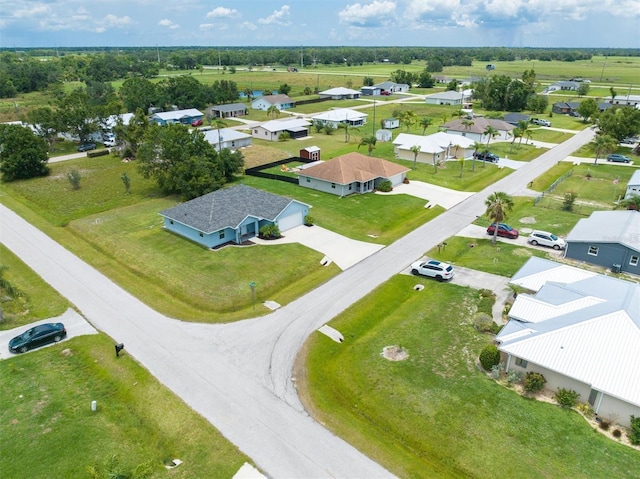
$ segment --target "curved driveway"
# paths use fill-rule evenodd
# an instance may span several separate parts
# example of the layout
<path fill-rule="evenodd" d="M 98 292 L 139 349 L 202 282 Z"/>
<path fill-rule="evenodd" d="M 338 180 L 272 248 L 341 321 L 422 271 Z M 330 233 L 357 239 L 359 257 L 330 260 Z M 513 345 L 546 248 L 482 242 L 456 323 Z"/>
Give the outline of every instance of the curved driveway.
<path fill-rule="evenodd" d="M 188 404 L 205 417 L 271 477 L 343 477 L 392 477 L 389 472 L 325 429 L 309 417 L 303 409 L 297 395 L 291 373 L 296 354 L 310 334 L 431 248 L 456 233 L 484 212 L 484 199 L 492 192 L 501 190 L 516 196 L 532 180 L 592 138 L 593 130 L 587 129 L 479 193 L 465 200 L 425 225 L 340 274 L 303 297 L 265 317 L 221 325 L 185 323 L 167 318 L 151 309 L 9 210 L 0 205 L 0 239 L 12 251 L 73 303 L 92 324 L 125 345 L 125 349 Z"/>

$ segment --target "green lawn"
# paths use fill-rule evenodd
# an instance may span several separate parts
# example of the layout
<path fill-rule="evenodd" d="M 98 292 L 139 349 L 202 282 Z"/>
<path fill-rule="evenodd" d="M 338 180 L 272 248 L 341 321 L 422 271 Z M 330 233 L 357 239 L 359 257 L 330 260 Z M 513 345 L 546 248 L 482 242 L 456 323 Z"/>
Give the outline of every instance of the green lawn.
<path fill-rule="evenodd" d="M 2 476 L 6 478 L 31 477 L 36 478 L 90 478 L 86 467 L 95 465 L 101 470 L 112 455 L 117 455 L 123 470 L 129 473 L 139 464 L 148 463 L 153 471 L 152 478 L 175 478 L 232 477 L 248 458 L 241 453 L 210 424 L 164 387 L 147 371 L 126 354 L 115 358 L 112 340 L 102 334 L 75 338 L 57 345 L 1 361 L 2 393 L 0 397 L 0 437 L 2 441 Z M 177 469 L 169 474 L 162 464 L 175 458 L 185 462 Z M 90 405 L 93 400 L 97 401 L 97 411 L 92 413 Z M 60 354 L 63 349 L 70 349 L 71 355 Z"/>
<path fill-rule="evenodd" d="M 476 291 L 451 284 L 430 283 L 420 293 L 413 290 L 416 280 L 411 276 L 397 275 L 329 323 L 344 335 L 345 342 L 337 343 L 318 333 L 311 336 L 305 347 L 306 356 L 297 369 L 297 387 L 313 415 L 323 424 L 400 477 L 413 478 L 557 477 L 588 478 L 634 477 L 640 469 L 640 456 L 638 452 L 618 444 L 595 432 L 577 413 L 525 398 L 495 383 L 478 371 L 475 361 L 483 346 L 490 343 L 492 337 L 476 333 L 471 319 L 479 297 Z M 382 348 L 389 345 L 399 345 L 408 351 L 409 359 L 392 363 L 381 357 Z"/>

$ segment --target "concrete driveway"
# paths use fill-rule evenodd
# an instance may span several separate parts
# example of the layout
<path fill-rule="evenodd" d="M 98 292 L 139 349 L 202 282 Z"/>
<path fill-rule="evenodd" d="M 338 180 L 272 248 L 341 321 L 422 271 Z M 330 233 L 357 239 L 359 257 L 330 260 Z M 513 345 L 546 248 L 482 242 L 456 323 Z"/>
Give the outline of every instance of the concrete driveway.
<path fill-rule="evenodd" d="M 376 192 L 376 194 L 389 195 L 405 194 L 420 198 L 428 201 L 427 207 L 437 204 L 447 209 L 449 209 L 473 195 L 475 193 L 458 191 L 427 183 L 419 181 L 413 180 L 406 184 L 402 184 L 395 186 L 391 192 L 386 193 L 380 192 Z"/>
<path fill-rule="evenodd" d="M 283 232 L 283 237 L 277 240 L 271 240 L 267 241 L 256 238 L 252 239 L 253 242 L 265 245 L 271 245 L 287 243 L 299 243 L 307 247 L 323 253 L 329 260 L 337 265 L 343 270 L 345 270 L 350 267 L 375 253 L 384 247 L 384 245 L 360 241 L 351 239 L 316 225 L 311 227 L 299 226 Z"/>
<path fill-rule="evenodd" d="M 68 309 L 65 313 L 60 316 L 43 320 L 17 327 L 13 329 L 0 332 L 0 360 L 16 356 L 8 351 L 8 345 L 9 340 L 30 328 L 40 324 L 62 322 L 67 330 L 67 336 L 63 342 L 71 338 L 82 335 L 93 334 L 97 334 L 96 329 L 85 320 L 79 313 L 72 309 Z"/>

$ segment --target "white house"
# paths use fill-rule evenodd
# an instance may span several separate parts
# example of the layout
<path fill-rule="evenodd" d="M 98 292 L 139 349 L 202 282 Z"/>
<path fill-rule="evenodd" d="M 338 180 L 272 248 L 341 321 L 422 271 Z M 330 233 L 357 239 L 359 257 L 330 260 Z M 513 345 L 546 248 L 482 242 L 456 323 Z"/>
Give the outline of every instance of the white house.
<path fill-rule="evenodd" d="M 340 109 L 336 109 L 327 111 L 313 116 L 312 119 L 314 122 L 318 122 L 324 125 L 331 125 L 337 129 L 339 124 L 348 124 L 349 126 L 356 127 L 363 126 L 366 122 L 368 114 L 355 110 L 344 108 Z"/>
<path fill-rule="evenodd" d="M 261 139 L 269 141 L 278 141 L 280 134 L 284 132 L 289 133 L 291 139 L 303 138 L 309 135 L 309 129 L 310 121 L 303 119 L 294 119 L 276 120 L 269 121 L 256 126 L 252 127 L 252 138 Z"/>
<path fill-rule="evenodd" d="M 625 194 L 624 199 L 627 199 L 635 195 L 640 195 L 640 170 L 636 170 L 633 174 L 629 181 L 627 185 Z"/>
<path fill-rule="evenodd" d="M 489 137 L 484 133 L 489 126 L 494 127 L 497 131 L 497 135 L 490 140 L 493 141 L 506 141 L 510 139 L 510 132 L 516 127 L 502 120 L 494 119 L 490 119 L 483 117 L 475 117 L 471 120 L 456 119 L 439 127 L 448 133 L 462 136 L 481 143 L 486 143 Z M 470 121 L 472 123 L 466 123 Z"/>
<path fill-rule="evenodd" d="M 204 132 L 205 139 L 217 150 L 225 149 L 236 150 L 240 148 L 251 146 L 252 142 L 252 136 L 249 134 L 229 128 L 223 128 L 221 129 L 208 130 Z"/>
<path fill-rule="evenodd" d="M 465 90 L 461 92 L 449 90 L 451 91 L 440 92 L 425 96 L 425 101 L 427 104 L 444 105 L 466 105 L 471 101 L 472 97 L 471 90 Z"/>
<path fill-rule="evenodd" d="M 360 97 L 360 92 L 349 88 L 341 87 L 336 87 L 318 93 L 321 98 L 328 98 L 336 100 L 347 99 L 355 99 Z"/>
<path fill-rule="evenodd" d="M 617 95 L 613 98 L 610 96 L 605 97 L 605 101 L 612 104 L 616 105 L 625 106 L 633 106 L 639 109 L 640 105 L 640 95 L 632 95 Z"/>
<path fill-rule="evenodd" d="M 152 114 L 150 120 L 160 125 L 175 124 L 184 124 L 189 125 L 198 120 L 203 120 L 204 114 L 196 109 L 185 109 L 183 110 L 179 110 L 163 112 L 159 112 Z"/>
<path fill-rule="evenodd" d="M 252 109 L 267 111 L 270 107 L 275 106 L 279 110 L 284 110 L 289 109 L 294 107 L 294 102 L 291 98 L 284 94 L 279 94 L 275 95 L 268 95 L 262 96 L 252 101 L 251 105 Z"/>
<path fill-rule="evenodd" d="M 453 134 L 443 132 L 439 132 L 428 136 L 400 133 L 393 142 L 394 146 L 394 152 L 397 158 L 405 160 L 421 162 L 422 163 L 431 163 L 443 161 L 448 157 L 467 157 L 472 156 L 474 141 L 468 138 Z M 411 148 L 420 147 L 417 156 Z"/>
<path fill-rule="evenodd" d="M 511 283 L 532 292 L 519 294 L 509 312 L 509 321 L 496 337 L 505 365 L 505 371 L 538 372 L 546 378 L 546 388 L 552 391 L 562 388 L 573 390 L 580 394 L 580 401 L 589 403 L 598 416 L 614 419 L 623 426 L 630 426 L 630 415 L 640 416 L 640 285 L 532 256 L 512 278 Z"/>

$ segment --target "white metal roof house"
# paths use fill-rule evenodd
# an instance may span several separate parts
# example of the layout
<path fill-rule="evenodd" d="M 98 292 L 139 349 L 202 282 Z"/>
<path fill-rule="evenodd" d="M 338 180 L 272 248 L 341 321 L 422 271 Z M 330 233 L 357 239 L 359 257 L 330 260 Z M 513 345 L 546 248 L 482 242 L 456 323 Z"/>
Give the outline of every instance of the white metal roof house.
<path fill-rule="evenodd" d="M 634 172 L 629 181 L 626 188 L 624 199 L 627 199 L 635 195 L 640 195 L 640 169 Z"/>
<path fill-rule="evenodd" d="M 217 150 L 226 149 L 235 150 L 252 145 L 252 135 L 230 128 L 219 129 L 209 130 L 204 132 L 205 139 Z"/>
<path fill-rule="evenodd" d="M 408 92 L 410 88 L 410 84 L 402 84 L 390 81 L 387 81 L 373 85 L 378 88 L 382 91 L 386 91 L 390 93 L 404 93 Z"/>
<path fill-rule="evenodd" d="M 360 97 L 360 92 L 349 88 L 341 87 L 336 87 L 320 92 L 319 91 L 320 98 L 328 98 L 336 100 L 347 99 L 355 99 Z"/>
<path fill-rule="evenodd" d="M 420 150 L 416 158 L 416 162 L 429 163 L 438 162 L 445 159 L 444 156 L 455 157 L 468 157 L 473 153 L 474 140 L 462 136 L 443 132 L 439 132 L 428 136 L 400 133 L 393 142 L 394 146 L 394 152 L 397 158 L 412 161 L 414 160 L 414 152 L 410 149 L 415 146 L 419 146 Z"/>
<path fill-rule="evenodd" d="M 271 106 L 275 106 L 279 110 L 284 110 L 292 108 L 295 106 L 295 101 L 288 96 L 289 95 L 281 94 L 275 95 L 268 95 L 262 96 L 252 101 L 251 105 L 252 109 L 267 111 Z"/>
<path fill-rule="evenodd" d="M 566 237 L 565 257 L 601 266 L 616 272 L 622 271 L 633 274 L 640 275 L 640 213 L 632 210 L 625 211 L 594 211 L 589 218 L 580 219 Z"/>
<path fill-rule="evenodd" d="M 344 108 L 327 111 L 313 116 L 312 120 L 322 123 L 324 125 L 330 124 L 335 128 L 337 128 L 339 124 L 348 124 L 349 126 L 358 127 L 366 124 L 366 121 L 368 114 L 355 110 Z"/>
<path fill-rule="evenodd" d="M 163 112 L 159 112 L 152 114 L 150 120 L 161 125 L 171 124 L 175 124 L 177 123 L 190 125 L 194 121 L 203 119 L 204 115 L 203 113 L 196 109 L 186 109 L 182 110 L 179 110 Z"/>
<path fill-rule="evenodd" d="M 292 139 L 301 138 L 308 136 L 310 122 L 305 119 L 297 119 L 274 120 L 266 122 L 256 126 L 252 127 L 252 138 L 261 139 L 269 141 L 278 141 L 280 134 L 287 131 Z"/>
<path fill-rule="evenodd" d="M 627 95 L 617 95 L 613 98 L 610 96 L 605 97 L 605 101 L 615 105 L 626 106 L 633 106 L 637 108 L 640 106 L 640 95 L 633 95 L 629 94 Z"/>
<path fill-rule="evenodd" d="M 640 285 L 533 256 L 512 278 L 511 282 L 534 293 L 519 293 L 509 313 L 509 321 L 497 336 L 498 347 L 505 357 L 506 371 L 539 372 L 547 379 L 546 387 L 554 391 L 558 388 L 570 389 L 580 393 L 580 402 L 588 402 L 600 417 L 613 418 L 620 424 L 629 427 L 631 415 L 640 416 Z"/>
<path fill-rule="evenodd" d="M 462 105 L 467 103 L 472 99 L 471 90 L 467 90 L 460 92 L 449 90 L 451 91 L 440 92 L 424 96 L 426 104 L 445 105 Z"/>
<path fill-rule="evenodd" d="M 457 119 L 444 124 L 440 128 L 448 133 L 460 135 L 481 143 L 487 143 L 487 137 L 484 132 L 488 126 L 494 127 L 498 132 L 498 136 L 492 139 L 492 141 L 507 141 L 510 137 L 510 132 L 516 127 L 502 120 L 494 119 L 490 119 L 483 117 L 475 117 L 471 120 L 474 124 L 468 125 L 464 124 L 462 119 Z"/>

